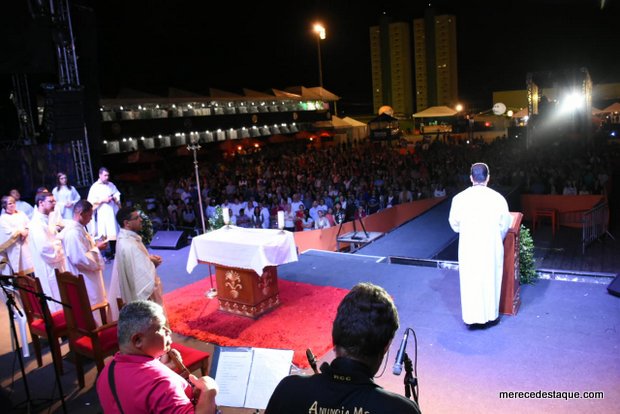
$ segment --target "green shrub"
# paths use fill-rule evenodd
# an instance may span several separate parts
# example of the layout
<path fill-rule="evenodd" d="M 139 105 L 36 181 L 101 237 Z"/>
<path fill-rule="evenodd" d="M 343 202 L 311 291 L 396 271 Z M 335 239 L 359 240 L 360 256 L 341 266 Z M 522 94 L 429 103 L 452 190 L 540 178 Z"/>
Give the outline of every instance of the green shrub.
<path fill-rule="evenodd" d="M 533 284 L 539 278 L 535 268 L 534 247 L 534 242 L 529 229 L 523 225 L 521 225 L 520 232 L 519 266 L 520 280 L 520 284 Z"/>

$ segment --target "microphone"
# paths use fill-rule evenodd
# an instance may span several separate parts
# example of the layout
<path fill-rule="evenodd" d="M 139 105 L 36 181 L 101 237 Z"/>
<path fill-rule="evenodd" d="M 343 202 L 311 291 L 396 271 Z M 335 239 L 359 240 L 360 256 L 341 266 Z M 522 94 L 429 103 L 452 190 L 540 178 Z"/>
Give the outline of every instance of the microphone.
<path fill-rule="evenodd" d="M 310 348 L 309 347 L 306 351 L 306 353 L 307 359 L 309 363 L 315 374 L 318 374 L 319 372 L 317 368 L 316 359 Z"/>
<path fill-rule="evenodd" d="M 394 366 L 393 367 L 393 374 L 396 375 L 400 375 L 402 371 L 402 368 L 405 354 L 405 350 L 407 341 L 408 333 L 408 329 L 406 329 L 402 340 L 400 346 L 399 350 L 396 357 Z"/>

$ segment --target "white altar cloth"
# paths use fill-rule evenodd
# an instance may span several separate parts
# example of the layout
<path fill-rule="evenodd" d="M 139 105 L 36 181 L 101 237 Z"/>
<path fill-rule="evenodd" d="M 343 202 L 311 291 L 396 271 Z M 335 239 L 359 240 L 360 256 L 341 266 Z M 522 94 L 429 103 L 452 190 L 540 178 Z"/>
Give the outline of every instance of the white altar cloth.
<path fill-rule="evenodd" d="M 223 266 L 254 270 L 261 277 L 266 266 L 274 266 L 297 261 L 298 259 L 293 232 L 268 229 L 251 229 L 232 226 L 223 228 L 203 234 L 192 239 L 186 269 L 188 273 L 192 272 L 199 262 L 211 263 Z"/>

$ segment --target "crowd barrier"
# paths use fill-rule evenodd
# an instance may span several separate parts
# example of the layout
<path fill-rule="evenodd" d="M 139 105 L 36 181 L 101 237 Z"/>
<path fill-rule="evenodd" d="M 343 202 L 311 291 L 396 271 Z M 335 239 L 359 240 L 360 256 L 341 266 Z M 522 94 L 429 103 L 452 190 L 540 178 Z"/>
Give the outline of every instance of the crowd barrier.
<path fill-rule="evenodd" d="M 582 254 L 585 253 L 586 247 L 603 236 L 607 235 L 614 239 L 608 230 L 609 220 L 609 207 L 606 201 L 595 206 L 591 209 L 583 213 L 582 220 Z"/>
<path fill-rule="evenodd" d="M 385 233 L 420 215 L 446 199 L 444 197 L 419 200 L 387 208 L 363 218 L 362 221 L 366 230 L 370 232 L 378 232 Z M 340 230 L 341 235 L 354 231 L 353 222 L 347 222 L 342 224 L 342 228 L 338 225 L 326 229 L 297 232 L 294 233 L 295 243 L 300 253 L 310 249 L 324 250 L 329 251 L 337 251 L 338 247 L 336 238 Z M 348 243 L 341 243 L 340 248 L 348 248 Z M 362 231 L 358 226 L 357 230 Z"/>
<path fill-rule="evenodd" d="M 521 196 L 521 206 L 524 220 L 531 222 L 537 210 L 550 209 L 554 209 L 557 213 L 560 226 L 579 228 L 583 227 L 583 221 L 578 217 L 584 212 L 589 210 L 598 205 L 606 202 L 606 197 L 603 195 L 539 195 L 527 194 Z"/>

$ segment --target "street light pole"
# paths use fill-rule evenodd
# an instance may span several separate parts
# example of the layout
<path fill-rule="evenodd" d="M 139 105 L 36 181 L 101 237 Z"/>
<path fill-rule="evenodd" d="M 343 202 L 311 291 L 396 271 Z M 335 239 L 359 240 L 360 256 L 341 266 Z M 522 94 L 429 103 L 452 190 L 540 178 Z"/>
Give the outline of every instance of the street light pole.
<path fill-rule="evenodd" d="M 323 89 L 323 76 L 322 70 L 321 47 L 321 40 L 324 40 L 326 37 L 326 28 L 319 23 L 314 24 L 314 31 L 317 35 L 317 47 L 318 57 L 319 79 L 319 86 Z"/>

